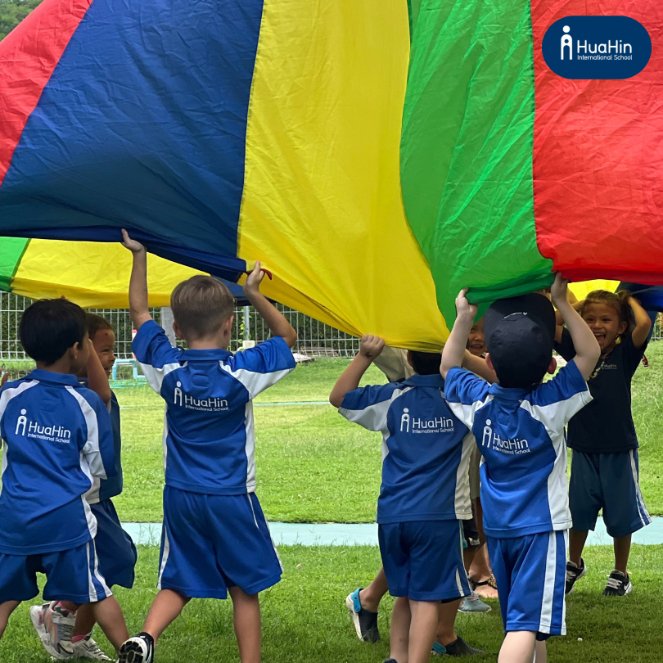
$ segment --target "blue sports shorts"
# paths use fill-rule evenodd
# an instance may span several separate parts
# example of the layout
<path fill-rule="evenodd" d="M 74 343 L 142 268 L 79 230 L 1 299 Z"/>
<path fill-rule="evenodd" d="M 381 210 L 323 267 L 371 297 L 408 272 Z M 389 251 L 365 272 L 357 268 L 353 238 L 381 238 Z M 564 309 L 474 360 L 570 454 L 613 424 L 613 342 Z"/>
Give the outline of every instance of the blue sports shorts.
<path fill-rule="evenodd" d="M 574 529 L 581 531 L 594 530 L 599 511 L 603 509 L 603 517 L 607 531 L 613 537 L 625 536 L 639 530 L 651 522 L 639 486 L 639 465 L 637 449 L 620 453 L 606 454 L 601 453 L 589 454 L 573 450 L 569 491 L 569 503 Z"/>
<path fill-rule="evenodd" d="M 226 496 L 200 494 L 181 490 L 167 486 L 164 491 L 164 520 L 158 588 L 173 590 L 188 598 L 226 598 L 228 587 L 237 586 L 247 594 L 253 595 L 277 583 L 281 579 L 282 568 L 257 497 L 254 493 Z"/>
<path fill-rule="evenodd" d="M 565 622 L 565 583 L 567 531 L 554 531 L 511 538 L 488 537 L 487 541 L 491 565 L 497 582 L 501 612 L 505 631 L 528 631 L 537 633 L 537 639 L 542 640 L 551 635 L 564 635 L 566 631 Z"/>
<path fill-rule="evenodd" d="M 123 529 L 112 501 L 108 499 L 89 506 L 97 521 L 97 533 L 95 539 L 95 545 L 99 562 L 99 568 L 109 587 L 116 585 L 128 588 L 132 587 L 134 583 L 134 569 L 137 559 L 137 552 L 131 537 Z"/>
<path fill-rule="evenodd" d="M 80 605 L 99 601 L 113 595 L 99 571 L 94 542 L 90 541 L 72 549 L 63 551 L 23 556 L 0 553 L 0 603 L 7 601 L 26 601 L 38 596 L 37 573 L 43 573 L 48 577 L 43 593 L 44 600 L 68 600 Z"/>
<path fill-rule="evenodd" d="M 419 601 L 451 601 L 470 595 L 471 591 L 463 563 L 461 530 L 458 521 L 422 521 L 382 524 L 377 528 L 382 561 L 391 595 Z"/>

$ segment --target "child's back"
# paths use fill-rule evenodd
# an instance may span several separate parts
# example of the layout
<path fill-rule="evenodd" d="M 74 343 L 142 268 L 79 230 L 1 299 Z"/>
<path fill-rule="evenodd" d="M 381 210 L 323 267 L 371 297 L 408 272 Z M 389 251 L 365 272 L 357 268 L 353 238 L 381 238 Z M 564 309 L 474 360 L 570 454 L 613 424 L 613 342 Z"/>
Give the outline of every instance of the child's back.
<path fill-rule="evenodd" d="M 172 347 L 163 330 L 153 321 L 142 325 L 134 341 L 133 348 L 149 383 L 166 401 L 166 484 L 184 490 L 220 495 L 230 495 L 254 492 L 255 484 L 253 398 L 290 372 L 295 365 L 292 353 L 282 337 L 276 336 L 253 348 L 234 354 L 225 349 L 181 349 Z"/>
<path fill-rule="evenodd" d="M 401 382 L 362 388 L 349 392 L 344 398 L 339 412 L 348 419 L 368 429 L 381 432 L 383 436 L 383 453 L 382 480 L 378 505 L 377 523 L 383 523 L 422 519 L 458 520 L 470 517 L 469 486 L 466 478 L 472 442 L 467 429 L 452 413 L 444 398 L 444 382 L 438 373 L 428 375 L 416 374 Z"/>
<path fill-rule="evenodd" d="M 106 468 L 113 466 L 113 454 L 108 416 L 97 395 L 80 385 L 75 377 L 37 369 L 19 381 L 7 383 L 2 389 L 0 399 L 0 434 L 6 446 L 3 462 L 2 487 L 0 494 L 0 510 L 3 526 L 0 532 L 0 552 L 12 554 L 30 554 L 67 549 L 94 538 L 97 524 L 85 500 L 80 498 L 90 488 L 92 476 L 105 476 Z M 101 447 L 92 442 L 96 435 L 102 442 Z"/>

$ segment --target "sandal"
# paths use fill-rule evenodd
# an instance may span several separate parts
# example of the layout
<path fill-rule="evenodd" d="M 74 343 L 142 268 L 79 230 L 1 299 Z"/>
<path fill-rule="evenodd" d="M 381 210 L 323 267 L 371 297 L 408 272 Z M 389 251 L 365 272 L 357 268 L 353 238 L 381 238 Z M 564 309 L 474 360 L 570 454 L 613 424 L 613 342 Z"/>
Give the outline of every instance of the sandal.
<path fill-rule="evenodd" d="M 470 581 L 474 589 L 481 586 L 489 586 L 498 591 L 497 583 L 495 577 L 492 573 L 487 579 L 480 581 Z"/>

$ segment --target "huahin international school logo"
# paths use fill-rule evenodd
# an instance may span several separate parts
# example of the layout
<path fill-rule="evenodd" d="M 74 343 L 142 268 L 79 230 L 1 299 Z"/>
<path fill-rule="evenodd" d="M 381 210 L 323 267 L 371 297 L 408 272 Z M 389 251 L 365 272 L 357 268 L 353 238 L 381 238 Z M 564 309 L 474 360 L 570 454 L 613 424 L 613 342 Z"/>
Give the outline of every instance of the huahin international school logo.
<path fill-rule="evenodd" d="M 552 71 L 562 77 L 573 79 L 624 79 L 634 76 L 644 69 L 650 59 L 652 47 L 648 32 L 642 24 L 632 18 L 624 16 L 571 16 L 558 20 L 549 27 L 543 39 L 542 49 L 545 62 Z"/>

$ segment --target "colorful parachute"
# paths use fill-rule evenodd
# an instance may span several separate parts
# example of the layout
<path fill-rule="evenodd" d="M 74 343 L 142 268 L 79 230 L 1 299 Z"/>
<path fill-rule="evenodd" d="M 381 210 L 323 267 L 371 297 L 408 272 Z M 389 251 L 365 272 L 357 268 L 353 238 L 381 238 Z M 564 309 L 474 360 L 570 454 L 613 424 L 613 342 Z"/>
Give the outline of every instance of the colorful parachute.
<path fill-rule="evenodd" d="M 445 316 L 453 315 L 452 293 L 469 284 L 475 301 L 489 301 L 501 295 L 526 291 L 549 284 L 551 268 L 573 279 L 607 278 L 653 284 L 663 284 L 663 94 L 663 4 L 654 0 L 497 0 L 489 2 L 439 2 L 432 0 L 411 0 L 412 44 L 402 139 L 402 186 L 407 217 L 428 260 L 437 286 L 439 303 Z M 563 78 L 553 73 L 544 62 L 541 45 L 546 30 L 559 19 L 583 15 L 627 15 L 647 28 L 653 47 L 650 62 L 640 74 L 624 80 L 580 80 Z"/>
<path fill-rule="evenodd" d="M 600 276 L 661 283 L 660 233 L 661 184 L 654 175 L 662 155 L 663 121 L 656 92 L 661 82 L 661 9 L 651 0 L 618 3 L 622 13 L 630 13 L 650 30 L 655 54 L 647 68 L 632 80 L 602 83 L 559 80 L 542 65 L 539 46 L 544 28 L 565 14 L 592 12 L 592 2 L 497 0 L 493 3 L 389 0 L 374 2 L 251 0 L 200 0 L 194 4 L 164 0 L 136 3 L 113 0 L 47 0 L 0 44 L 0 234 L 62 240 L 118 241 L 120 227 L 126 227 L 158 256 L 233 279 L 259 258 L 276 276 L 265 288 L 271 297 L 351 333 L 379 332 L 394 346 L 438 347 L 447 334 L 438 304 L 450 320 L 454 294 L 466 284 L 479 300 L 546 284 L 553 266 L 572 277 Z M 105 265 L 93 277 L 68 244 L 41 259 L 53 267 L 60 292 L 71 294 L 61 275 L 85 290 L 124 293 L 128 267 L 117 248 L 99 244 L 82 249 L 93 263 Z M 611 13 L 613 1 L 597 3 L 596 13 Z M 40 245 L 32 239 L 22 261 Z"/>

